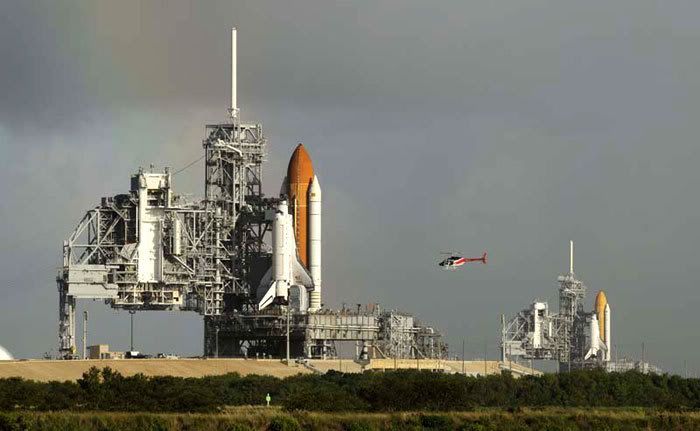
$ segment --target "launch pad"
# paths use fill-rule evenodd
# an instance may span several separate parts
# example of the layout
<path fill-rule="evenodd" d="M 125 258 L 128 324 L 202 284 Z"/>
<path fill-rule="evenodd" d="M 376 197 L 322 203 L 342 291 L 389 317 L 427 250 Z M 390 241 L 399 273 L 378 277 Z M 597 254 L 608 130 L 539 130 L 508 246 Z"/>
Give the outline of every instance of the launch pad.
<path fill-rule="evenodd" d="M 612 340 L 611 335 L 611 316 L 610 307 L 603 291 L 599 292 L 596 298 L 595 310 L 591 312 L 584 311 L 584 304 L 587 288 L 574 274 L 573 257 L 573 242 L 570 242 L 569 265 L 569 272 L 558 277 L 559 289 L 559 313 L 550 312 L 548 302 L 534 301 L 530 308 L 523 310 L 508 321 L 502 315 L 502 328 L 501 355 L 502 359 L 553 360 L 558 362 L 560 371 L 568 371 L 572 369 L 606 367 L 611 363 Z"/>
<path fill-rule="evenodd" d="M 285 310 L 279 309 L 266 313 L 262 312 L 236 315 L 226 315 L 217 319 L 205 320 L 205 325 L 212 324 L 204 333 L 215 338 L 209 341 L 215 350 L 207 356 L 234 357 L 257 357 L 261 356 L 284 357 L 286 353 L 287 330 L 289 334 L 289 352 L 291 358 L 327 359 L 339 356 L 340 344 L 351 342 L 354 346 L 354 358 L 360 360 L 373 358 L 420 359 L 442 359 L 447 357 L 447 345 L 443 343 L 440 333 L 433 328 L 421 325 L 411 315 L 394 311 L 382 310 L 378 307 L 369 307 L 363 311 L 339 310 L 323 310 L 313 313 L 293 313 L 285 314 Z"/>
<path fill-rule="evenodd" d="M 439 332 L 416 321 L 412 315 L 370 307 L 357 311 L 324 309 L 321 302 L 321 236 L 320 187 L 303 146 L 295 150 L 281 196 L 269 198 L 262 194 L 262 165 L 266 158 L 267 142 L 260 124 L 240 122 L 236 96 L 236 29 L 232 33 L 232 89 L 229 121 L 205 126 L 204 142 L 204 200 L 191 201 L 173 192 L 171 171 L 140 170 L 132 176 L 130 192 L 102 199 L 100 205 L 88 211 L 63 246 L 63 265 L 57 277 L 59 296 L 59 353 L 64 358 L 76 358 L 75 316 L 77 299 L 100 299 L 113 308 L 135 311 L 181 310 L 198 312 L 204 319 L 203 355 L 213 357 L 265 356 L 282 357 L 287 353 L 293 357 L 334 357 L 338 352 L 336 343 L 355 342 L 356 357 L 440 359 L 446 357 L 447 349 Z M 295 157 L 308 159 L 309 172 L 295 165 Z"/>
<path fill-rule="evenodd" d="M 604 291 L 599 291 L 596 296 L 593 311 L 588 312 L 583 309 L 587 288 L 574 273 L 573 258 L 573 242 L 570 242 L 569 265 L 569 272 L 558 277 L 559 289 L 559 309 L 557 313 L 551 312 L 547 302 L 534 301 L 529 308 L 522 310 L 508 320 L 502 314 L 501 343 L 501 361 L 508 362 L 526 360 L 558 361 L 559 372 L 565 372 L 577 369 L 590 369 L 595 368 L 619 372 L 634 370 L 644 373 L 661 373 L 661 369 L 644 361 L 644 354 L 641 361 L 617 357 L 617 351 L 613 358 L 612 351 L 617 348 L 612 341 L 611 308 Z"/>

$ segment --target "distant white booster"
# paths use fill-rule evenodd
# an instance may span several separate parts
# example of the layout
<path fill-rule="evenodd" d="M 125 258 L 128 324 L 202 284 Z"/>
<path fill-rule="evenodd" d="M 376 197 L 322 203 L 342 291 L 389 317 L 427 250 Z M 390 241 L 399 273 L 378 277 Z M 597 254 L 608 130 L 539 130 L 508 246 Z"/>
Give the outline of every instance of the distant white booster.
<path fill-rule="evenodd" d="M 311 277 L 298 259 L 293 229 L 293 219 L 288 210 L 288 205 L 286 201 L 281 201 L 278 205 L 273 217 L 272 232 L 272 265 L 262 279 L 258 290 L 259 308 L 261 310 L 272 304 L 277 300 L 287 301 L 291 290 L 295 293 L 294 308 L 304 311 L 308 308 L 308 290 L 313 289 L 314 284 Z"/>
<path fill-rule="evenodd" d="M 605 358 L 606 361 L 611 361 L 612 344 L 611 339 L 611 310 L 609 304 L 606 304 L 604 313 L 605 319 L 605 341 L 607 348 Z"/>

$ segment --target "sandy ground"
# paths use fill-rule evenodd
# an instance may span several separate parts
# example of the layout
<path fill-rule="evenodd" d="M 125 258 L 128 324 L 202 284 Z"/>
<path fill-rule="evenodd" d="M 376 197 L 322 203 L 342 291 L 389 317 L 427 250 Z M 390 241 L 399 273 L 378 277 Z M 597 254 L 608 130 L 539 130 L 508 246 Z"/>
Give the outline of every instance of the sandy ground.
<path fill-rule="evenodd" d="M 83 373 L 92 367 L 102 368 L 109 367 L 125 375 L 132 375 L 140 373 L 150 376 L 163 375 L 185 377 L 199 377 L 237 372 L 242 375 L 255 374 L 282 377 L 311 372 L 311 370 L 295 364 L 289 368 L 278 360 L 209 359 L 126 359 L 122 360 L 76 360 L 68 361 L 52 360 L 0 361 L 0 378 L 17 377 L 39 381 L 63 380 L 76 380 L 81 377 Z"/>
<path fill-rule="evenodd" d="M 426 360 L 409 360 L 375 359 L 363 367 L 350 360 L 309 360 L 310 368 L 294 363 L 289 367 L 279 360 L 209 359 L 125 359 L 123 360 L 76 360 L 70 361 L 48 360 L 0 361 L 0 378 L 17 377 L 39 381 L 64 380 L 76 380 L 92 367 L 102 368 L 109 367 L 125 375 L 143 374 L 149 376 L 202 377 L 236 372 L 242 375 L 252 374 L 285 377 L 303 373 L 319 372 L 324 373 L 330 370 L 340 370 L 344 372 L 361 372 L 365 370 L 384 370 L 418 368 L 424 370 L 430 369 L 451 373 L 462 373 L 462 361 Z M 487 374 L 496 374 L 511 366 L 508 362 L 504 364 L 497 361 L 465 361 L 464 372 L 469 375 L 482 375 L 486 367 Z M 531 371 L 522 366 L 512 364 L 514 375 Z"/>
<path fill-rule="evenodd" d="M 441 371 L 449 373 L 463 373 L 474 376 L 488 374 L 498 374 L 504 370 L 509 370 L 516 376 L 524 374 L 542 374 L 540 372 L 521 365 L 509 362 L 475 360 L 462 362 L 457 360 L 405 359 L 396 360 L 390 359 L 373 359 L 366 368 L 369 369 L 388 370 L 395 369 L 416 369 Z"/>

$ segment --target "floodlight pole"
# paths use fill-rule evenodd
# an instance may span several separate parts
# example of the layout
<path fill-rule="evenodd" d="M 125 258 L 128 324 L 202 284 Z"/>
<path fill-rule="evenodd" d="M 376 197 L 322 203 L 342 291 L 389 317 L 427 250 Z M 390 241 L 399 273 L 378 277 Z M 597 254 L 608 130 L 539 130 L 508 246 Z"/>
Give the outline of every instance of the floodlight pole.
<path fill-rule="evenodd" d="M 290 327 L 291 309 L 289 301 L 288 300 L 287 308 L 286 331 L 286 357 L 287 365 L 290 366 Z"/>
<path fill-rule="evenodd" d="M 129 310 L 130 318 L 130 351 L 134 351 L 134 318 L 135 310 Z"/>
<path fill-rule="evenodd" d="M 87 339 L 88 331 L 88 312 L 86 309 L 84 312 L 83 337 L 83 359 L 88 359 Z"/>
<path fill-rule="evenodd" d="M 487 368 L 487 364 L 488 346 L 486 338 L 484 341 L 484 376 L 487 376 L 488 373 Z"/>

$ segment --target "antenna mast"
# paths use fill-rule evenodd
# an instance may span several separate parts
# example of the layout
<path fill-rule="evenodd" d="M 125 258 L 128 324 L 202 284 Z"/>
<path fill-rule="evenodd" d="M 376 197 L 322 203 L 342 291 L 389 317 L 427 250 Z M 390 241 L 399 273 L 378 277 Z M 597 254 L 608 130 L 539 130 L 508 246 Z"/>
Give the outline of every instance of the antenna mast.
<path fill-rule="evenodd" d="M 229 112 L 235 123 L 239 118 L 239 110 L 237 104 L 237 30 L 234 26 L 231 31 L 231 104 Z"/>
<path fill-rule="evenodd" d="M 570 240 L 570 265 L 569 274 L 573 274 L 574 272 L 574 245 L 572 240 Z"/>

